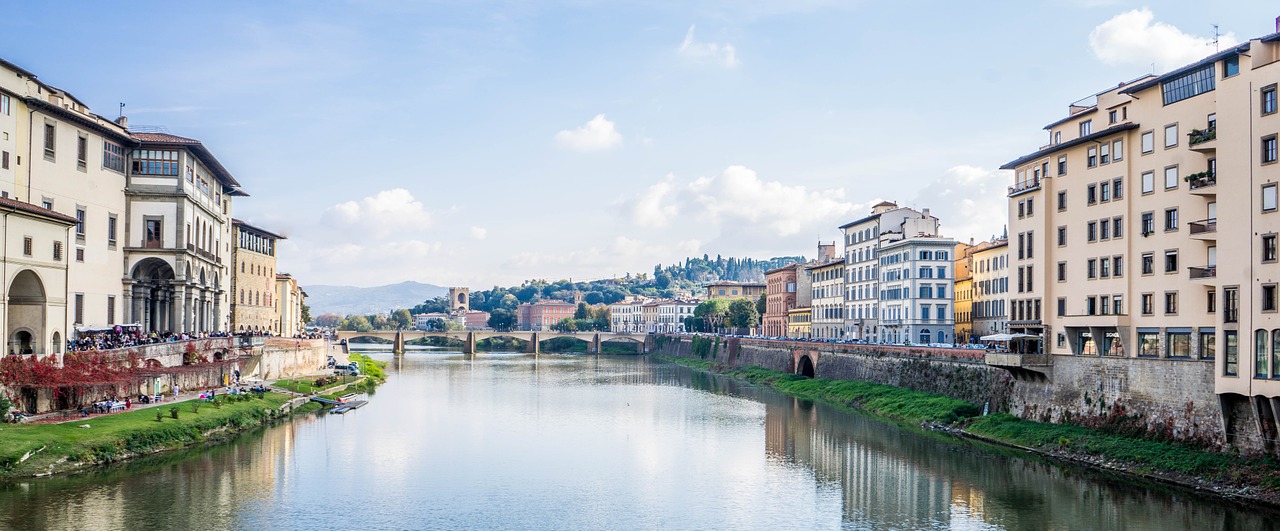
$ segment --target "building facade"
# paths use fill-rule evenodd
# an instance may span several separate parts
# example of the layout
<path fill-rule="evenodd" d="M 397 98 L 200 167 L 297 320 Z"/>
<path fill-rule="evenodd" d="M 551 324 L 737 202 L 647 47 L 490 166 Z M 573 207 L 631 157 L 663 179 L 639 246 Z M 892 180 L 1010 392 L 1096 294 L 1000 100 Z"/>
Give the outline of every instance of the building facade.
<path fill-rule="evenodd" d="M 811 337 L 822 339 L 839 339 L 844 337 L 845 287 L 844 275 L 846 267 L 844 262 L 838 260 L 827 263 L 818 263 L 806 267 L 806 273 L 811 281 L 811 311 L 810 328 Z"/>
<path fill-rule="evenodd" d="M 551 330 L 551 326 L 557 324 L 562 320 L 573 318 L 576 311 L 576 304 L 557 300 L 549 300 L 545 299 L 530 303 L 521 304 L 517 309 L 517 329 L 528 331 L 542 331 Z"/>
<path fill-rule="evenodd" d="M 617 333 L 635 333 L 643 331 L 645 327 L 642 310 L 645 300 L 631 299 L 617 302 L 609 305 L 610 319 L 610 331 Z"/>
<path fill-rule="evenodd" d="M 918 211 L 909 208 L 899 207 L 895 202 L 885 201 L 874 206 L 870 215 L 841 226 L 844 237 L 844 260 L 847 266 L 844 335 L 852 339 L 874 340 L 879 337 L 880 299 L 879 251 L 882 246 L 908 237 L 925 236 L 936 236 L 938 232 L 938 220 L 929 214 L 929 210 Z"/>
<path fill-rule="evenodd" d="M 979 338 L 989 335 L 1009 333 L 1008 321 L 1009 271 L 1008 240 L 999 240 L 984 245 L 972 251 L 970 255 L 972 282 L 972 319 L 973 335 Z"/>
<path fill-rule="evenodd" d="M 883 246 L 880 253 L 881 286 L 880 290 L 881 302 L 880 338 L 881 342 L 924 344 L 954 342 L 954 326 L 952 300 L 954 284 L 952 255 L 956 242 L 944 237 L 914 237 L 896 241 Z"/>
<path fill-rule="evenodd" d="M 788 312 L 796 307 L 797 273 L 804 275 L 803 265 L 790 264 L 766 272 L 766 310 L 761 319 L 763 335 L 774 337 L 787 336 Z"/>
<path fill-rule="evenodd" d="M 277 242 L 283 237 L 233 218 L 232 222 L 235 245 L 232 249 L 232 262 L 234 269 L 232 276 L 231 330 L 235 333 L 264 333 L 284 336 L 279 298 L 281 280 L 276 272 L 277 262 L 276 258 Z M 296 311 L 300 316 L 300 306 L 294 302 Z M 296 290 L 296 280 L 292 287 Z M 287 278 L 285 283 L 293 279 Z"/>
<path fill-rule="evenodd" d="M 276 295 L 274 300 L 278 330 L 279 335 L 285 337 L 293 337 L 304 332 L 306 324 L 303 318 L 303 308 L 305 304 L 306 294 L 291 275 L 285 274 L 276 274 Z"/>
<path fill-rule="evenodd" d="M 734 299 L 743 298 L 758 299 L 766 290 L 766 284 L 762 283 L 736 282 L 723 281 L 712 283 L 706 286 L 706 299 L 723 298 Z"/>

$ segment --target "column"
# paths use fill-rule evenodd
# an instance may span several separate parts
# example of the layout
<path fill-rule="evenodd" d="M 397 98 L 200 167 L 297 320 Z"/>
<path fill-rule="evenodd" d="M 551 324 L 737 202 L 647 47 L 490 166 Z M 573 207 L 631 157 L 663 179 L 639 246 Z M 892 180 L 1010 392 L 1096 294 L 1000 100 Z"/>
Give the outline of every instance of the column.
<path fill-rule="evenodd" d="M 122 292 L 123 299 L 121 309 L 122 313 L 120 323 L 128 323 L 133 322 L 131 316 L 133 309 L 133 299 L 132 295 L 133 285 L 133 281 L 124 281 L 124 288 Z"/>
<path fill-rule="evenodd" d="M 178 284 L 174 284 L 174 300 L 170 306 L 170 312 L 172 323 L 172 333 L 179 334 L 185 330 L 184 324 L 185 322 L 185 311 L 186 291 L 185 286 Z"/>
<path fill-rule="evenodd" d="M 156 297 L 156 310 L 157 320 L 155 326 L 157 330 L 162 332 L 169 329 L 168 320 L 170 316 L 169 308 L 171 301 L 167 290 L 157 290 Z"/>
<path fill-rule="evenodd" d="M 214 293 L 213 312 L 213 324 L 212 331 L 218 332 L 222 330 L 221 326 L 222 322 L 221 315 L 221 292 Z"/>

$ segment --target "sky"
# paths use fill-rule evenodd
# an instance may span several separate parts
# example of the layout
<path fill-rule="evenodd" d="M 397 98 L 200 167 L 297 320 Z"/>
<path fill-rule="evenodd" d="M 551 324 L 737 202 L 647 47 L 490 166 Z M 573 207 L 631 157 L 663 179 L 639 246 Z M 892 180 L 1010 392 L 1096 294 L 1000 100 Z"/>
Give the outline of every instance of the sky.
<path fill-rule="evenodd" d="M 1260 1 L 1143 3 L 1100 0 L 981 2 L 891 2 L 804 0 L 335 1 L 97 2 L 0 0 L 0 56 L 79 98 L 98 114 L 114 119 L 122 109 L 134 128 L 155 127 L 202 141 L 251 195 L 232 204 L 234 217 L 288 237 L 279 246 L 278 268 L 307 284 L 373 286 L 408 281 L 481 289 L 536 279 L 595 279 L 642 273 L 701 254 L 762 258 L 814 254 L 817 242 L 841 240 L 837 226 L 864 216 L 882 199 L 931 212 L 941 220 L 943 234 L 963 242 L 1000 235 L 1007 220 L 1006 189 L 1013 177 L 996 168 L 1047 143 L 1043 126 L 1066 115 L 1068 104 L 1147 73 L 1167 71 L 1214 52 L 1214 23 L 1220 47 L 1275 32 L 1280 9 Z"/>

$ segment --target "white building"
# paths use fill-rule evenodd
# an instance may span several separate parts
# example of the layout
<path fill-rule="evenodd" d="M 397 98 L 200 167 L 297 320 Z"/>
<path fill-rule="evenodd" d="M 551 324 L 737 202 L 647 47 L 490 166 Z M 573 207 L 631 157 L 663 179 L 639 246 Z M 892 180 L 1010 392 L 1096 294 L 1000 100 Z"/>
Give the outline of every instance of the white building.
<path fill-rule="evenodd" d="M 952 305 L 954 278 L 952 255 L 956 242 L 949 238 L 929 236 L 908 238 L 884 245 L 880 249 L 880 341 L 891 343 L 954 343 L 954 309 Z"/>
<path fill-rule="evenodd" d="M 844 234 L 845 290 L 843 331 L 845 337 L 856 339 L 873 339 L 879 337 L 878 328 L 880 316 L 879 258 L 880 249 L 885 245 L 905 238 L 938 235 L 938 219 L 929 214 L 929 210 L 917 211 L 911 208 L 899 207 L 896 203 L 885 201 L 874 206 L 870 215 L 846 224 L 840 227 Z"/>
<path fill-rule="evenodd" d="M 656 314 L 656 322 L 646 326 L 650 331 L 658 333 L 681 333 L 685 331 L 685 319 L 693 316 L 693 311 L 698 302 L 689 300 L 675 299 L 666 299 L 657 301 Z"/>
<path fill-rule="evenodd" d="M 610 319 L 610 331 L 617 333 L 635 333 L 645 331 L 645 324 L 643 316 L 643 307 L 646 301 L 641 299 L 628 299 L 609 305 Z"/>

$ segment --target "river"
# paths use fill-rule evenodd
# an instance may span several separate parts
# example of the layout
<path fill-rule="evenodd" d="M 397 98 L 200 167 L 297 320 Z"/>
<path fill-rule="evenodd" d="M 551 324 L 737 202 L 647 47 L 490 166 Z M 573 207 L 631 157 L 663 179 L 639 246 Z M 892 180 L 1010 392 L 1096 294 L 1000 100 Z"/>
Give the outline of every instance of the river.
<path fill-rule="evenodd" d="M 345 415 L 311 415 L 243 435 L 235 443 L 157 456 L 77 475 L 0 485 L 0 528 L 7 529 L 782 529 L 1270 529 L 1277 515 L 1215 502 L 1199 494 L 1141 484 L 946 436 L 901 428 L 722 377 L 636 356 L 480 354 L 473 361 L 457 353 L 410 353 L 387 369 L 391 377 L 366 407 Z"/>

